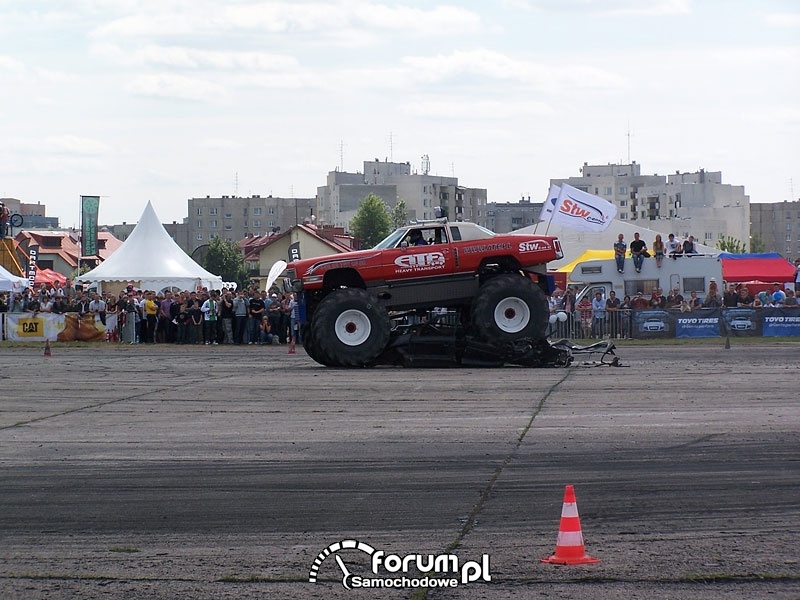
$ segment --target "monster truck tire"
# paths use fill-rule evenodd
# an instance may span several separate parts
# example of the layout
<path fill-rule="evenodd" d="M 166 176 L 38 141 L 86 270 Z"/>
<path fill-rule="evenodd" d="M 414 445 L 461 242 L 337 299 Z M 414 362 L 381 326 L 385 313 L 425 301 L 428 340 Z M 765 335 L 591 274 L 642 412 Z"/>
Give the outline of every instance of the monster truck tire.
<path fill-rule="evenodd" d="M 364 290 L 359 288 L 346 288 L 335 291 L 320 302 L 314 313 L 311 324 L 311 330 L 315 351 L 320 357 L 313 357 L 323 364 L 330 366 L 357 367 L 370 365 L 384 350 L 390 338 L 390 320 L 386 309 Z"/>
<path fill-rule="evenodd" d="M 544 292 L 535 284 L 527 278 L 513 274 L 495 276 L 480 288 L 473 303 L 472 312 L 472 328 L 478 337 L 489 342 L 504 342 L 513 341 L 523 338 L 542 339 L 546 337 L 549 314 L 549 306 Z"/>
<path fill-rule="evenodd" d="M 310 324 L 303 324 L 301 327 L 302 343 L 307 355 L 315 361 L 321 364 L 325 364 L 319 354 L 317 347 L 317 343 L 313 336 L 311 326 Z"/>

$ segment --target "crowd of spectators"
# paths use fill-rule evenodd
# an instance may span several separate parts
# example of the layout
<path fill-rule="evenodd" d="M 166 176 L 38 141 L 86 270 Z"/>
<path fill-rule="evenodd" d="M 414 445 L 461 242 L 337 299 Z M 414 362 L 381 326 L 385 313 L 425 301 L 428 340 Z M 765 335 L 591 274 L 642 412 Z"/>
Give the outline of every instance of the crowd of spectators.
<path fill-rule="evenodd" d="M 234 291 L 230 289 L 173 292 L 167 291 L 137 290 L 131 285 L 118 294 L 87 292 L 75 287 L 68 279 L 64 285 L 50 286 L 43 284 L 37 289 L 27 289 L 21 292 L 0 294 L 0 312 L 25 313 L 77 313 L 81 318 L 91 316 L 105 325 L 109 315 L 117 315 L 117 328 L 110 337 L 132 344 L 143 343 L 202 344 L 206 345 L 227 344 L 284 344 L 301 341 L 296 300 L 293 294 L 283 293 L 276 288 L 269 292 L 252 286 L 244 290 Z"/>
<path fill-rule="evenodd" d="M 716 279 L 712 277 L 702 302 L 697 291 L 691 291 L 686 298 L 676 286 L 665 294 L 663 288 L 653 288 L 648 296 L 641 289 L 632 296 L 626 295 L 621 300 L 612 289 L 607 296 L 601 291 L 583 295 L 580 301 L 575 300 L 580 291 L 576 286 L 568 286 L 566 290 L 556 289 L 549 299 L 550 313 L 564 312 L 567 316 L 565 321 L 555 321 L 551 333 L 559 337 L 582 338 L 631 338 L 631 316 L 634 311 L 649 310 L 664 310 L 685 313 L 706 309 L 722 308 L 763 307 L 781 307 L 800 308 L 795 292 L 790 288 L 785 289 L 778 283 L 774 283 L 771 292 L 762 291 L 754 296 L 750 294 L 746 285 L 730 283 L 724 294 L 720 294 Z"/>

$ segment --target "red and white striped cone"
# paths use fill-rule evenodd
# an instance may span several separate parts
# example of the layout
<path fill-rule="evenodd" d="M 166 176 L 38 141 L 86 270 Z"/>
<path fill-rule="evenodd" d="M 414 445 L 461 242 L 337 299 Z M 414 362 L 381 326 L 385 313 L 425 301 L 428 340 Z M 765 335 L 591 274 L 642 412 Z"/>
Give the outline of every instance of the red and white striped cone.
<path fill-rule="evenodd" d="M 554 564 L 569 565 L 599 563 L 599 559 L 590 556 L 585 553 L 584 543 L 573 485 L 566 485 L 559 530 L 555 552 L 552 556 L 541 559 L 541 562 Z"/>
<path fill-rule="evenodd" d="M 296 354 L 296 337 L 292 336 L 289 348 L 287 354 Z"/>

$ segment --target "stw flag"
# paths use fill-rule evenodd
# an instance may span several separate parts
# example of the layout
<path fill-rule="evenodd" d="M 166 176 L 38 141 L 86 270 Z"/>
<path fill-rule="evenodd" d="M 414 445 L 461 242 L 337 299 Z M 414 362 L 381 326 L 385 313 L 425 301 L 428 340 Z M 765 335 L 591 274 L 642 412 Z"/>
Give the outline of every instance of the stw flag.
<path fill-rule="evenodd" d="M 551 184 L 548 196 L 543 206 L 539 218 L 539 222 L 549 220 L 552 216 L 554 208 L 557 203 L 560 192 L 560 187 L 554 184 Z"/>
<path fill-rule="evenodd" d="M 606 230 L 617 213 L 617 207 L 603 198 L 584 192 L 565 183 L 561 188 L 557 202 L 554 208 L 551 222 L 566 227 L 582 231 L 593 231 L 597 232 Z"/>

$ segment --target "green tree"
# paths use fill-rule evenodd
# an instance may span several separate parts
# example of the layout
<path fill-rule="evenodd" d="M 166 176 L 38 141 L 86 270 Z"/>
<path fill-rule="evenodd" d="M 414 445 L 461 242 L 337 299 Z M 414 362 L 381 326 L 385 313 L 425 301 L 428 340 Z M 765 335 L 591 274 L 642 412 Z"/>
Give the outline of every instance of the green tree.
<path fill-rule="evenodd" d="M 757 253 L 761 253 L 765 251 L 765 245 L 763 241 L 760 237 L 756 235 L 751 237 L 750 244 L 750 252 Z"/>
<path fill-rule="evenodd" d="M 239 287 L 246 285 L 249 279 L 244 263 L 244 257 L 237 243 L 232 241 L 225 240 L 215 235 L 208 244 L 208 250 L 202 262 L 202 266 L 210 272 L 221 277 L 225 282 L 236 282 Z"/>
<path fill-rule="evenodd" d="M 369 194 L 362 202 L 357 212 L 350 222 L 350 229 L 352 234 L 361 239 L 363 248 L 372 248 L 392 231 L 392 223 L 387 205 L 381 198 L 374 194 Z"/>
<path fill-rule="evenodd" d="M 746 252 L 746 248 L 743 242 L 730 236 L 726 236 L 717 240 L 716 244 L 716 248 L 724 252 L 735 254 L 742 254 Z"/>
<path fill-rule="evenodd" d="M 81 265 L 80 268 L 77 268 L 71 272 L 69 278 L 73 280 L 90 271 L 93 270 L 94 267 L 86 265 Z"/>
<path fill-rule="evenodd" d="M 407 224 L 408 218 L 408 213 L 406 204 L 404 200 L 400 199 L 391 210 L 391 221 L 395 230 Z"/>

